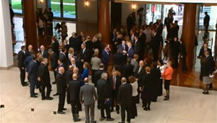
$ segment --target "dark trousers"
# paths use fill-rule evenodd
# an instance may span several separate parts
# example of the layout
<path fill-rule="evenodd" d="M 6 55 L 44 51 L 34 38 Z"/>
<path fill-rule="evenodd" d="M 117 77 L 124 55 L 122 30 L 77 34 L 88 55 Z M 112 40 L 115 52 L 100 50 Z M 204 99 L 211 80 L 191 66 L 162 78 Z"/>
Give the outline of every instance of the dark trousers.
<path fill-rule="evenodd" d="M 65 92 L 61 93 L 57 93 L 59 94 L 59 99 L 58 108 L 58 112 L 62 112 L 64 107 L 65 101 Z"/>
<path fill-rule="evenodd" d="M 117 103 L 117 96 L 116 91 L 113 90 L 112 93 L 112 101 L 111 108 L 112 112 L 114 109 L 112 108 L 116 107 L 116 111 L 119 111 L 119 105 Z"/>
<path fill-rule="evenodd" d="M 178 68 L 178 55 L 174 55 L 173 58 L 173 68 Z"/>
<path fill-rule="evenodd" d="M 95 80 L 95 79 L 94 75 L 97 70 L 92 70 L 92 82 L 95 86 L 96 88 L 96 84 L 97 82 Z"/>
<path fill-rule="evenodd" d="M 73 101 L 71 103 L 71 109 L 72 115 L 77 114 L 79 114 L 79 102 Z"/>
<path fill-rule="evenodd" d="M 100 108 L 101 114 L 101 118 L 105 118 L 105 116 L 104 111 L 106 111 L 106 115 L 107 117 L 106 118 L 111 118 L 110 105 L 109 104 L 105 104 L 104 101 L 100 101 Z"/>
<path fill-rule="evenodd" d="M 46 83 L 41 84 L 41 91 L 42 99 L 45 99 L 46 97 L 50 97 L 51 90 L 51 86 L 50 82 Z M 47 89 L 46 94 L 45 96 L 45 87 Z"/>
<path fill-rule="evenodd" d="M 22 85 L 26 84 L 25 83 L 25 67 L 24 69 L 20 68 L 19 67 L 20 71 L 20 80 Z"/>
<path fill-rule="evenodd" d="M 187 71 L 186 58 L 186 56 L 183 56 L 182 61 L 182 71 Z"/>
<path fill-rule="evenodd" d="M 150 108 L 151 102 L 150 100 L 144 100 L 144 108 Z"/>
<path fill-rule="evenodd" d="M 162 96 L 163 92 L 162 86 L 163 84 L 163 79 L 160 79 L 158 92 L 158 96 Z"/>
<path fill-rule="evenodd" d="M 127 112 L 127 122 L 130 122 L 131 118 L 131 106 L 130 108 L 131 104 L 127 104 L 129 105 L 121 105 L 121 118 L 122 122 L 125 122 L 125 112 Z"/>
<path fill-rule="evenodd" d="M 70 104 L 70 91 L 68 87 L 67 90 L 67 103 Z"/>
<path fill-rule="evenodd" d="M 54 78 L 56 82 L 56 74 L 57 74 L 55 70 L 54 71 Z"/>
<path fill-rule="evenodd" d="M 35 89 L 35 88 L 37 81 L 31 78 L 29 79 L 30 81 L 30 96 L 34 96 L 35 95 L 35 91 L 34 93 Z"/>
<path fill-rule="evenodd" d="M 132 97 L 131 110 L 131 118 L 135 118 L 137 115 L 137 105 L 136 107 L 137 96 L 133 97 Z"/>

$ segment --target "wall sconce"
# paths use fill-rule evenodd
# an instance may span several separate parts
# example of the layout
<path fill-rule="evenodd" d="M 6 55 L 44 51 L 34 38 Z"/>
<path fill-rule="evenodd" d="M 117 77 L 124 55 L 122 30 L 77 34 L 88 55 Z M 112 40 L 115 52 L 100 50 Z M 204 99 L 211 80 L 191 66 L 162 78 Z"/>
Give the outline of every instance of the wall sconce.
<path fill-rule="evenodd" d="M 132 11 L 133 10 L 136 10 L 137 8 L 137 4 L 133 3 L 131 6 Z"/>
<path fill-rule="evenodd" d="M 84 2 L 84 6 L 87 7 L 89 7 L 90 3 L 89 4 L 89 0 L 85 0 Z"/>
<path fill-rule="evenodd" d="M 39 0 L 40 3 L 44 3 L 44 0 Z"/>

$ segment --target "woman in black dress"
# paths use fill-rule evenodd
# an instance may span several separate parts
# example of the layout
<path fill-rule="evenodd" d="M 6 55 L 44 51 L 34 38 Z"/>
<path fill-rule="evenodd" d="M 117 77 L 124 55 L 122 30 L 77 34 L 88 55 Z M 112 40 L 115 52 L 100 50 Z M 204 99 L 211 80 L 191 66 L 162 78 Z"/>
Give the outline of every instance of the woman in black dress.
<path fill-rule="evenodd" d="M 142 98 L 144 106 L 143 107 L 145 111 L 150 110 L 151 101 L 153 97 L 152 94 L 153 96 L 152 90 L 152 86 L 153 88 L 152 83 L 151 73 L 151 69 L 148 65 L 145 69 L 146 73 L 143 77 L 142 79 L 142 83 L 141 83 L 142 85 L 140 87 L 140 91 L 142 91 Z"/>

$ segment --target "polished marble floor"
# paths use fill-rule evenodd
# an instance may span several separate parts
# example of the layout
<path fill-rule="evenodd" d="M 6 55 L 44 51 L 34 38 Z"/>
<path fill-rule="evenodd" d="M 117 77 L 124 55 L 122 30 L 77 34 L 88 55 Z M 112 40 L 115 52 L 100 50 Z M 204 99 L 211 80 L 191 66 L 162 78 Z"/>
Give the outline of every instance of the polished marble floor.
<path fill-rule="evenodd" d="M 151 111 L 146 112 L 141 108 L 141 104 L 137 105 L 138 111 L 138 117 L 134 120 L 132 120 L 132 123 L 217 123 L 217 91 L 211 91 L 209 95 L 203 95 L 201 89 L 197 88 L 190 88 L 175 86 L 171 86 L 171 97 L 170 101 L 163 101 L 163 97 L 160 97 L 156 103 L 152 103 L 151 107 Z M 58 114 L 54 115 L 52 111 L 56 111 L 58 102 L 58 98 L 54 96 L 54 100 L 50 101 L 43 101 L 39 98 L 35 98 L 33 99 L 29 97 L 29 87 L 21 87 L 19 80 L 19 71 L 17 68 L 13 68 L 9 70 L 0 70 L 0 104 L 5 106 L 4 108 L 0 108 L 0 123 L 60 123 L 68 123 L 72 122 L 72 116 L 70 110 L 70 105 L 66 104 L 65 106 L 67 109 L 66 114 L 62 115 Z M 120 114 L 118 115 L 114 112 L 110 115 L 116 120 L 111 123 L 117 123 L 120 119 Z M 100 111 L 96 109 L 95 112 L 95 117 L 98 122 L 103 123 L 103 121 L 99 121 L 100 115 Z M 81 123 L 84 123 L 84 111 L 80 112 Z M 56 87 L 54 84 L 52 88 L 53 89 L 52 94 L 56 92 Z M 34 112 L 31 111 L 31 108 L 34 108 Z M 53 74 L 51 74 L 51 77 L 53 81 Z"/>

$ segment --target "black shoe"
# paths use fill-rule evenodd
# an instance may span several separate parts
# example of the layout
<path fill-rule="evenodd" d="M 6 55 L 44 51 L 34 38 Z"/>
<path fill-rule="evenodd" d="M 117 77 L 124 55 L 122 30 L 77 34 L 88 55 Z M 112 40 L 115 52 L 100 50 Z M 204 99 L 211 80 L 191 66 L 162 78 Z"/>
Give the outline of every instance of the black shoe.
<path fill-rule="evenodd" d="M 53 98 L 51 97 L 47 97 L 44 99 L 49 100 L 53 100 Z"/>
<path fill-rule="evenodd" d="M 56 84 L 55 80 L 53 83 L 52 81 L 52 84 Z"/>
<path fill-rule="evenodd" d="M 164 101 L 168 101 L 170 99 L 168 98 L 164 98 Z"/>
<path fill-rule="evenodd" d="M 102 117 L 98 120 L 102 121 L 106 118 Z"/>
<path fill-rule="evenodd" d="M 148 107 L 147 110 L 150 111 L 150 107 Z"/>
<path fill-rule="evenodd" d="M 43 100 L 47 99 L 45 98 L 45 97 L 41 99 Z"/>
<path fill-rule="evenodd" d="M 105 120 L 110 121 L 114 121 L 114 119 L 112 118 L 108 118 Z"/>
<path fill-rule="evenodd" d="M 148 108 L 144 107 L 143 110 L 147 111 L 147 109 Z"/>
<path fill-rule="evenodd" d="M 82 120 L 81 119 L 78 119 L 74 120 L 74 122 L 78 122 Z"/>
<path fill-rule="evenodd" d="M 38 94 L 39 93 L 35 93 L 33 94 L 37 96 Z"/>
<path fill-rule="evenodd" d="M 25 82 L 25 83 L 22 84 L 22 86 L 28 86 L 29 84 Z"/>
<path fill-rule="evenodd" d="M 52 96 L 58 96 L 60 94 L 56 93 Z"/>
<path fill-rule="evenodd" d="M 37 98 L 37 96 L 35 95 L 29 97 L 33 98 Z"/>
<path fill-rule="evenodd" d="M 63 108 L 62 110 L 67 110 L 67 108 Z"/>
<path fill-rule="evenodd" d="M 58 111 L 58 114 L 64 114 L 66 113 L 62 111 Z"/>

